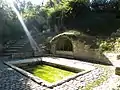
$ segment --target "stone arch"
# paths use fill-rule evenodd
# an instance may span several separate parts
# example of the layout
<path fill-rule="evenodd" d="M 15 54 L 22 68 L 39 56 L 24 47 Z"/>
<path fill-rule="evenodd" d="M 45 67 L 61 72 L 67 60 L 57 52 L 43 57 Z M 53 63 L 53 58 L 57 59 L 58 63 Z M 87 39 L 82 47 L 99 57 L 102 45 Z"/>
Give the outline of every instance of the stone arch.
<path fill-rule="evenodd" d="M 59 51 L 73 51 L 73 47 L 72 42 L 69 38 L 65 37 L 62 37 L 58 39 L 56 43 L 56 50 Z"/>

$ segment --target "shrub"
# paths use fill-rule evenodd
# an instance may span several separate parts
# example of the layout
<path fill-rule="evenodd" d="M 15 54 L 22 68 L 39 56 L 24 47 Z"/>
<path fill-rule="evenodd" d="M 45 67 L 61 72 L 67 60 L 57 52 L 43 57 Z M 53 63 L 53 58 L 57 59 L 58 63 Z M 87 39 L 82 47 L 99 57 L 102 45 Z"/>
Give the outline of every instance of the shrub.
<path fill-rule="evenodd" d="M 114 44 L 115 42 L 113 38 L 105 40 L 103 40 L 99 41 L 99 51 L 103 52 L 104 51 L 109 51 L 114 50 Z"/>

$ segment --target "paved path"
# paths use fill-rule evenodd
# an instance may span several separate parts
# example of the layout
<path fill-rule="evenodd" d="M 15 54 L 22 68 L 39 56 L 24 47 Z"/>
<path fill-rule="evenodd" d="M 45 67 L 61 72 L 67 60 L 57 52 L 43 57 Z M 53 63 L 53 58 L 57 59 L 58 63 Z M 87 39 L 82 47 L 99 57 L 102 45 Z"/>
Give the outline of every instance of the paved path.
<path fill-rule="evenodd" d="M 120 53 L 116 53 L 112 52 L 113 53 L 104 53 L 104 54 L 112 63 L 115 67 L 120 67 L 120 60 L 118 58 L 117 60 L 117 55 L 120 55 Z"/>

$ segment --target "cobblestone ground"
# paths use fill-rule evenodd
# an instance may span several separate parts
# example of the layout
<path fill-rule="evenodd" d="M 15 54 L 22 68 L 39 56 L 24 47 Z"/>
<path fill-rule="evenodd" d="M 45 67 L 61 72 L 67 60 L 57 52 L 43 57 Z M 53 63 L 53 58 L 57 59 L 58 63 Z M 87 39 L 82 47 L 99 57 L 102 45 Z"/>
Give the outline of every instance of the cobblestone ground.
<path fill-rule="evenodd" d="M 110 73 L 109 71 L 107 71 L 108 73 L 107 76 L 109 76 L 109 78 L 99 86 L 95 87 L 93 90 L 120 90 L 120 76 L 117 75 L 115 75 L 115 70 L 113 71 L 113 69 L 110 69 L 113 73 Z M 113 65 L 119 65 L 120 63 L 119 63 L 120 61 L 119 60 L 118 61 L 116 56 L 119 55 L 120 53 L 106 53 L 106 57 L 108 57 L 110 61 L 111 60 L 113 62 Z M 109 73 L 110 75 L 108 75 Z M 115 63 L 115 64 L 114 63 Z M 115 68 L 114 68 L 115 69 Z"/>
<path fill-rule="evenodd" d="M 97 68 L 91 72 L 88 73 L 78 77 L 73 80 L 71 80 L 67 82 L 63 83 L 63 84 L 53 88 L 54 89 L 50 89 L 42 86 L 36 83 L 30 79 L 26 77 L 18 72 L 12 69 L 5 65 L 1 62 L 0 63 L 0 90 L 85 90 L 85 88 L 83 87 L 87 86 L 87 84 L 91 82 L 91 83 L 98 79 L 102 74 L 104 71 L 104 69 L 102 68 Z M 120 77 L 115 75 L 113 73 L 109 76 L 111 77 L 106 81 L 104 82 L 99 86 L 96 87 L 92 90 L 120 90 L 119 88 L 120 86 Z M 92 65 L 94 64 L 88 63 L 86 64 L 90 64 Z"/>
<path fill-rule="evenodd" d="M 84 76 L 80 76 L 73 80 L 71 80 L 67 82 L 66 82 L 62 85 L 55 87 L 54 90 L 78 90 L 79 88 L 84 89 L 84 88 L 87 84 L 87 83 L 95 81 L 100 75 L 102 72 L 100 69 L 97 69 L 93 70 L 93 71 L 83 75 Z"/>
<path fill-rule="evenodd" d="M 0 90 L 44 90 L 45 88 L 39 85 L 33 81 L 19 73 L 12 69 L 6 66 L 1 62 L 0 63 Z"/>
<path fill-rule="evenodd" d="M 111 75 L 113 76 L 110 76 L 110 78 L 99 86 L 94 88 L 93 90 L 120 90 L 120 77 L 115 75 Z"/>

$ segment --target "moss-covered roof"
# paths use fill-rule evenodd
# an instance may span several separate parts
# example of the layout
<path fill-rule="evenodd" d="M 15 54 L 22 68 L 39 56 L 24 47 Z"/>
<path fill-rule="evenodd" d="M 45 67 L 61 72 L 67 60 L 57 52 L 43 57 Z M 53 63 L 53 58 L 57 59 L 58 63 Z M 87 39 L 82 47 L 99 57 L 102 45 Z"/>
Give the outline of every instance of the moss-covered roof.
<path fill-rule="evenodd" d="M 52 41 L 57 39 L 58 38 L 62 36 L 66 36 L 70 38 L 73 38 L 81 36 L 86 36 L 84 34 L 77 31 L 71 30 L 66 32 L 65 32 L 57 35 L 52 38 L 50 42 L 52 42 Z"/>
<path fill-rule="evenodd" d="M 66 32 L 65 32 L 57 35 L 53 37 L 50 41 L 51 42 L 61 37 L 65 36 L 69 38 L 72 38 L 74 40 L 83 40 L 92 38 L 92 39 L 96 37 L 86 35 L 77 31 L 73 30 L 71 30 Z"/>

